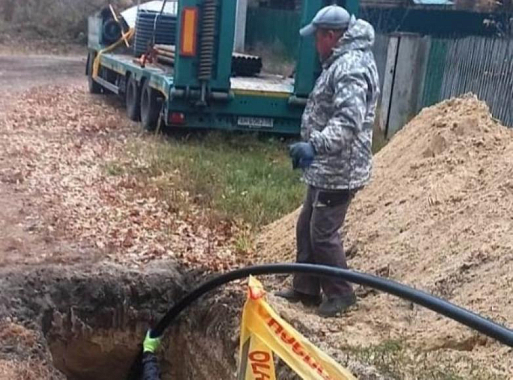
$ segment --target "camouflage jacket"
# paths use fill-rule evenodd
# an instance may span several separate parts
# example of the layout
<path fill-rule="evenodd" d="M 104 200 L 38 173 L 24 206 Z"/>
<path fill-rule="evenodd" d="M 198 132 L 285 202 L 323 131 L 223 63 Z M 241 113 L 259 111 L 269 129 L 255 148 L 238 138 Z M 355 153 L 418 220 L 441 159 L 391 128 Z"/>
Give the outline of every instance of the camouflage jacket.
<path fill-rule="evenodd" d="M 371 50 L 374 43 L 374 29 L 369 23 L 353 18 L 347 31 L 341 38 L 331 56 L 323 64 L 323 70 L 309 98 L 302 118 L 301 133 L 303 140 L 311 142 L 317 154 L 311 166 L 304 171 L 304 179 L 307 184 L 323 189 L 359 189 L 370 181 L 372 165 L 372 153 L 371 149 L 374 118 L 379 91 L 379 80 L 374 56 Z"/>

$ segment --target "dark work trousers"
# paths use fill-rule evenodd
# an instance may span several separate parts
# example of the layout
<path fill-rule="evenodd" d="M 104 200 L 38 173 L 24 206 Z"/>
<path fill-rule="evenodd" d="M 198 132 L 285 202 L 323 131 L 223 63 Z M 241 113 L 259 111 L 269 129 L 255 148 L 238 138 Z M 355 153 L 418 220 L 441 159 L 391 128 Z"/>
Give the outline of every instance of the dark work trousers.
<path fill-rule="evenodd" d="M 347 269 L 347 264 L 341 237 L 339 232 L 344 222 L 349 205 L 356 192 L 352 190 L 328 191 L 315 188 L 310 186 L 297 223 L 296 235 L 297 241 L 297 263 L 305 263 L 320 264 Z M 343 280 L 298 274 L 294 276 L 293 287 L 296 291 L 310 295 L 319 295 L 322 288 L 325 295 L 329 298 L 351 295 L 353 291 L 352 285 Z"/>

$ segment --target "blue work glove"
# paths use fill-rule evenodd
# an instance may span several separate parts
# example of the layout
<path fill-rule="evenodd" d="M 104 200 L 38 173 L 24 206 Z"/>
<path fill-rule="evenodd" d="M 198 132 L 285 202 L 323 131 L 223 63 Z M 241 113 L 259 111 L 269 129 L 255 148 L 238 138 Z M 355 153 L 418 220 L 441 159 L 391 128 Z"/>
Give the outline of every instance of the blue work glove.
<path fill-rule="evenodd" d="M 314 159 L 315 153 L 314 147 L 313 147 L 312 143 L 308 142 L 299 142 L 289 146 L 289 154 L 292 160 L 293 169 L 299 168 L 304 169 L 309 167 L 312 163 Z"/>
<path fill-rule="evenodd" d="M 143 352 L 148 352 L 153 353 L 157 350 L 160 345 L 161 341 L 161 337 L 153 338 L 150 336 L 151 330 L 148 330 L 145 339 L 143 343 Z"/>

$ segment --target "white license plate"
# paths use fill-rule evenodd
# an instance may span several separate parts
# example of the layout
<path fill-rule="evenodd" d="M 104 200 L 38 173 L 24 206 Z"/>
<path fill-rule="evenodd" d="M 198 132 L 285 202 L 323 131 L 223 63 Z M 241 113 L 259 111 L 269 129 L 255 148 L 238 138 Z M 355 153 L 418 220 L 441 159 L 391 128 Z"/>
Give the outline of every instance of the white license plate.
<path fill-rule="evenodd" d="M 273 128 L 274 126 L 274 120 L 270 118 L 250 117 L 239 117 L 238 120 L 238 125 L 253 128 Z"/>

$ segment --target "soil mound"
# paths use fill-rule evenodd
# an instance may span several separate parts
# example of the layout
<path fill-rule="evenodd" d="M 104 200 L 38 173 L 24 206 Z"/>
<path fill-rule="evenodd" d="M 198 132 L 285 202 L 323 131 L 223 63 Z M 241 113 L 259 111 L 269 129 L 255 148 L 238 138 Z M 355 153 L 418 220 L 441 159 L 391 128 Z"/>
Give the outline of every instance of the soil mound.
<path fill-rule="evenodd" d="M 346 246 L 350 254 L 350 266 L 356 270 L 389 277 L 435 294 L 513 327 L 513 305 L 510 298 L 513 285 L 513 131 L 504 127 L 491 117 L 487 106 L 471 94 L 425 109 L 402 130 L 392 140 L 376 157 L 372 184 L 360 192 L 351 206 L 346 225 Z M 502 347 L 475 339 L 470 331 L 432 313 L 417 308 L 389 296 L 366 292 L 358 309 L 339 323 L 361 327 L 351 329 L 352 336 L 343 339 L 361 345 L 396 337 L 410 337 L 409 342 L 418 342 L 423 349 L 434 350 L 440 349 L 474 351 L 473 356 L 506 355 Z M 258 241 L 262 260 L 267 262 L 290 261 L 294 260 L 296 212 L 265 228 Z M 505 368 L 513 362 L 511 351 L 501 365 Z"/>

